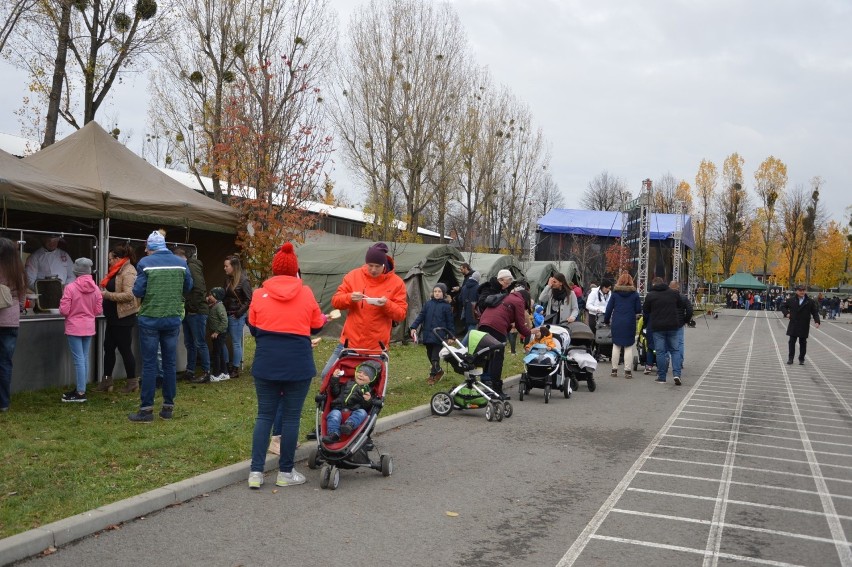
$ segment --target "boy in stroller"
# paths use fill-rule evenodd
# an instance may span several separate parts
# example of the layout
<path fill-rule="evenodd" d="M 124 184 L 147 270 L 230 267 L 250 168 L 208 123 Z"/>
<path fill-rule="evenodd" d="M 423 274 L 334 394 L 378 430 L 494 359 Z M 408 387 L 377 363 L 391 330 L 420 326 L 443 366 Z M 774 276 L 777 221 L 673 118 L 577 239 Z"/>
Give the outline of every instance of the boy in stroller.
<path fill-rule="evenodd" d="M 371 384 L 380 372 L 379 364 L 370 360 L 358 365 L 355 371 L 354 379 L 341 386 L 340 381 L 332 381 L 330 388 L 331 393 L 334 398 L 331 405 L 331 409 L 326 418 L 326 435 L 321 438 L 324 443 L 333 443 L 340 440 L 340 434 L 349 435 L 365 420 L 372 405 L 373 394 Z M 343 409 L 350 409 L 350 414 L 345 423 L 341 424 Z M 337 377 L 343 374 L 343 370 L 338 370 Z"/>
<path fill-rule="evenodd" d="M 543 326 L 539 328 L 540 334 L 539 338 L 534 338 L 526 345 L 525 350 L 528 354 L 524 357 L 524 363 L 527 364 L 532 360 L 537 357 L 544 351 L 554 351 L 556 361 L 559 355 L 558 351 L 561 346 L 554 338 L 550 332 L 548 326 Z"/>

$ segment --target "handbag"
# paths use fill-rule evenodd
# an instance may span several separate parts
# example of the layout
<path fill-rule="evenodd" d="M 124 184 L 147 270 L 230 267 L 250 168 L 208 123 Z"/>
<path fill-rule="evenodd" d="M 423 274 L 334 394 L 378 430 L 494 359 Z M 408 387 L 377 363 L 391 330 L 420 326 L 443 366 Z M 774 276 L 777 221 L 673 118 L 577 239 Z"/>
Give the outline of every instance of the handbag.
<path fill-rule="evenodd" d="M 10 288 L 4 284 L 0 284 L 0 309 L 4 309 L 13 306 L 15 302 L 13 300 Z"/>

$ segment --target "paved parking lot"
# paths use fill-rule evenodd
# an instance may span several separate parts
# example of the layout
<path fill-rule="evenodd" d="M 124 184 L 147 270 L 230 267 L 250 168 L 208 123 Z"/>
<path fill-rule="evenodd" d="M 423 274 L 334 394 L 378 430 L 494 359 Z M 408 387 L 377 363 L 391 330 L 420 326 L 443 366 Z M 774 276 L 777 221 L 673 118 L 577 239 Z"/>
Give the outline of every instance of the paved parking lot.
<path fill-rule="evenodd" d="M 852 565 L 852 370 L 852 326 L 825 321 L 820 330 L 812 329 L 805 366 L 786 365 L 787 349 L 786 324 L 773 312 L 728 312 L 722 317 L 740 320 L 695 385 L 560 562 L 560 566 L 589 564 L 636 565 L 646 560 L 653 565 L 712 565 L 745 563 L 769 565 Z"/>

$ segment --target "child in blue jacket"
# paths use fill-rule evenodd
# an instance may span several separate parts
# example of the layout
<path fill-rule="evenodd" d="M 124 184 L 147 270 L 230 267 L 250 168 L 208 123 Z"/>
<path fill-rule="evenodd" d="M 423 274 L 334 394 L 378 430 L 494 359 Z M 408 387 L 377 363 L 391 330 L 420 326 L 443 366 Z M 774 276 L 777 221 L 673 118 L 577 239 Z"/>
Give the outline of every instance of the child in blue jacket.
<path fill-rule="evenodd" d="M 426 347 L 427 356 L 431 364 L 430 374 L 427 383 L 432 385 L 442 378 L 444 373 L 441 368 L 439 354 L 442 347 L 440 338 L 435 335 L 434 328 L 444 328 L 452 331 L 454 327 L 452 308 L 446 299 L 447 295 L 447 285 L 438 282 L 433 289 L 432 298 L 427 301 L 411 326 L 411 334 L 413 339 L 416 335 L 416 328 L 421 327 L 421 341 Z"/>

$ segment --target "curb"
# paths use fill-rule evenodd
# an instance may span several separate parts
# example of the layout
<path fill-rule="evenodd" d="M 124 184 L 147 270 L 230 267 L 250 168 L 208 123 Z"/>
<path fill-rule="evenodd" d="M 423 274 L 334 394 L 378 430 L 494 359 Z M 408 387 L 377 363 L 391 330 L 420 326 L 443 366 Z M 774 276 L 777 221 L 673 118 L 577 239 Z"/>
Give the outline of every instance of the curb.
<path fill-rule="evenodd" d="M 24 532 L 0 540 L 0 565 L 7 565 L 39 554 L 51 547 L 56 548 L 96 533 L 118 524 L 132 520 L 239 482 L 245 481 L 250 464 L 250 459 L 159 488 Z M 378 420 L 374 432 L 378 434 L 432 416 L 429 403 Z M 311 450 L 311 445 L 306 444 L 295 451 L 295 463 L 306 460 Z M 277 469 L 278 455 L 268 455 L 265 467 L 266 472 Z M 513 376 L 503 381 L 507 387 L 518 383 L 519 376 Z"/>

